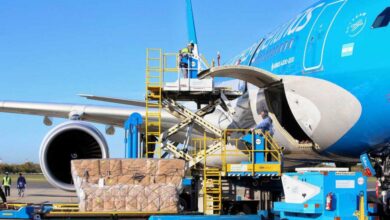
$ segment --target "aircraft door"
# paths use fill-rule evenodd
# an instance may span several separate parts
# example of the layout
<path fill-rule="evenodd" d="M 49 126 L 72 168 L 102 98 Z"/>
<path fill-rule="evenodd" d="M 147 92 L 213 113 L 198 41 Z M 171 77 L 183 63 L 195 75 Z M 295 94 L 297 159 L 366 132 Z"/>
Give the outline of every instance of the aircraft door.
<path fill-rule="evenodd" d="M 303 65 L 305 71 L 313 71 L 323 68 L 322 64 L 323 58 L 327 37 L 332 25 L 338 14 L 344 5 L 346 1 L 344 0 L 336 0 L 338 1 L 331 2 L 324 6 L 319 14 L 312 27 L 310 31 L 306 42 L 304 54 Z"/>

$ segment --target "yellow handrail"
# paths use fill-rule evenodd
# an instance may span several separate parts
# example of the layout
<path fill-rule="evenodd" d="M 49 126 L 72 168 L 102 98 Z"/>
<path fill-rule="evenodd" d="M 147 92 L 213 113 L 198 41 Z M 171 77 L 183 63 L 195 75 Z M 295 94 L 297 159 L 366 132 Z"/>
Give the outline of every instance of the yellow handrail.
<path fill-rule="evenodd" d="M 264 153 L 265 163 L 281 163 L 282 158 L 281 157 L 282 150 L 281 149 L 275 141 L 274 143 L 272 136 L 268 132 L 264 133 L 260 130 L 242 129 L 226 129 L 222 138 L 208 138 L 205 133 L 203 138 L 198 138 L 193 140 L 193 146 L 197 146 L 193 150 L 194 155 L 200 152 L 203 152 L 204 160 L 204 167 L 207 167 L 207 159 L 211 158 L 215 158 L 219 157 L 222 165 L 221 170 L 222 174 L 227 171 L 227 158 L 229 157 L 242 156 L 247 155 L 249 164 L 246 164 L 252 167 L 251 171 L 252 175 L 256 172 L 254 158 L 255 153 Z M 248 133 L 252 133 L 252 135 L 258 134 L 264 137 L 265 145 L 264 143 L 265 148 L 262 150 L 254 150 L 254 143 L 247 145 L 241 138 Z M 206 152 L 207 144 L 212 142 L 219 141 L 222 143 L 220 152 L 207 155 Z M 228 149 L 226 146 L 230 144 L 237 147 L 235 149 Z M 241 145 L 241 149 L 237 148 Z"/>

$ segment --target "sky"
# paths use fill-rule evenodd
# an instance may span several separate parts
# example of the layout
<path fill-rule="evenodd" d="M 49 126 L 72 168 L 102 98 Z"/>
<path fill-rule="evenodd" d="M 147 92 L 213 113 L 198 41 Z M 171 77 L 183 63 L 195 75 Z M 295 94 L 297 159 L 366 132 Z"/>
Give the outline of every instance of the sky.
<path fill-rule="evenodd" d="M 130 0 L 64 0 L 60 1 L 44 0 L 1 0 L 0 5 L 0 101 L 21 101 L 71 103 L 95 105 L 108 105 L 108 104 L 84 99 L 76 95 L 81 93 L 144 100 L 145 54 L 146 48 L 162 48 L 167 52 L 176 52 L 187 44 L 187 36 L 185 8 L 185 0 L 144 0 L 140 1 Z M 192 0 L 199 47 L 200 52 L 210 61 L 220 52 L 222 62 L 227 61 L 244 50 L 265 35 L 296 16 L 317 0 L 216 0 L 212 1 L 200 0 Z M 16 114 L 0 113 L 0 161 L 8 163 L 23 163 L 27 161 L 38 162 L 41 141 L 53 126 L 49 127 L 43 124 L 43 117 Z M 112 157 L 118 158 L 124 156 L 124 130 L 117 127 L 115 136 L 106 136 Z M 104 125 L 95 124 L 98 129 L 104 133 Z M 65 119 L 54 119 L 54 125 L 61 123 Z"/>

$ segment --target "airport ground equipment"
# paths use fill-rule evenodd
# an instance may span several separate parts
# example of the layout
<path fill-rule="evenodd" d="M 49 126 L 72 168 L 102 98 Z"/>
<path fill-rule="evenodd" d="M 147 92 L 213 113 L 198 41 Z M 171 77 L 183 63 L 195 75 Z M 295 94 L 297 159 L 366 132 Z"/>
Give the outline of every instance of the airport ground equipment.
<path fill-rule="evenodd" d="M 26 206 L 25 204 L 21 205 L 10 205 L 10 209 L 0 210 L 0 219 L 32 219 L 34 216 L 34 207 L 30 206 Z"/>
<path fill-rule="evenodd" d="M 372 152 L 361 154 L 360 158 L 364 171 L 367 176 L 376 176 L 376 197 L 380 202 L 381 200 L 379 209 L 388 215 L 390 215 L 390 146 L 386 145 L 381 148 L 371 151 Z"/>
<path fill-rule="evenodd" d="M 201 212 L 211 215 L 226 213 L 238 212 L 242 209 L 255 211 L 257 203 L 251 204 L 245 208 L 246 203 L 254 201 L 254 194 L 264 197 L 264 190 L 269 192 L 272 187 L 264 186 L 252 186 L 253 178 L 258 182 L 263 182 L 258 179 L 266 179 L 272 183 L 281 173 L 281 149 L 273 140 L 269 134 L 258 134 L 248 129 L 238 129 L 222 130 L 203 118 L 218 107 L 224 110 L 227 115 L 231 116 L 235 113 L 229 102 L 243 94 L 232 88 L 214 86 L 213 79 L 182 78 L 176 62 L 178 55 L 174 53 L 166 53 L 161 49 L 147 49 L 146 94 L 146 106 L 145 129 L 146 143 L 144 157 L 164 157 L 171 156 L 186 160 L 193 176 L 198 176 L 196 186 L 191 192 L 199 190 L 198 196 L 202 197 Z M 204 132 L 203 138 L 192 139 L 193 143 L 188 138 L 177 144 L 177 137 L 174 141 L 170 138 L 179 132 L 187 131 L 186 137 L 190 137 L 193 126 L 197 126 L 198 131 Z M 161 109 L 166 111 L 178 119 L 178 123 L 163 131 L 161 129 Z M 191 110 L 184 105 L 182 101 L 191 101 L 196 103 L 198 107 L 196 111 Z M 217 167 L 206 162 L 213 159 L 221 161 Z M 229 158 L 241 157 L 243 162 L 230 162 Z M 240 145 L 243 149 L 232 149 L 228 146 L 237 146 Z M 270 202 L 263 207 L 271 208 Z M 227 193 L 233 190 L 240 193 Z M 236 204 L 240 204 L 244 207 L 238 208 Z M 158 74 L 151 75 L 151 70 Z M 192 71 L 199 71 L 198 67 Z M 267 195 L 269 199 L 273 196 Z"/>
<path fill-rule="evenodd" d="M 360 160 L 362 164 L 364 172 L 365 172 L 365 175 L 371 177 L 371 176 L 375 176 L 376 174 L 376 172 L 372 165 L 369 157 L 367 153 L 365 153 L 360 156 Z"/>
<path fill-rule="evenodd" d="M 275 202 L 273 212 L 282 219 L 296 220 L 309 219 L 333 220 L 336 219 L 367 220 L 370 215 L 375 213 L 369 213 L 369 207 L 367 200 L 367 177 L 360 172 L 328 171 L 319 171 L 315 168 L 313 169 L 307 169 L 302 172 L 287 173 L 283 174 L 282 179 L 285 198 L 283 202 Z M 372 210 L 373 205 L 370 205 L 370 210 Z"/>

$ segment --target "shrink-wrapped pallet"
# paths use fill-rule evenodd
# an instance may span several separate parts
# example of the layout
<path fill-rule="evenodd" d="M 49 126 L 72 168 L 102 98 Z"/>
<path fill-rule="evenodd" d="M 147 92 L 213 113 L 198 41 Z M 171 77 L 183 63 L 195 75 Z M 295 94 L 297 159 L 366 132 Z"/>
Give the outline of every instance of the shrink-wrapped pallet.
<path fill-rule="evenodd" d="M 139 192 L 137 196 L 137 209 L 140 211 L 150 211 L 146 209 L 148 204 L 148 196 L 145 191 L 145 189 L 148 187 L 146 186 L 140 186 L 142 187 Z"/>
<path fill-rule="evenodd" d="M 138 197 L 140 197 L 139 195 L 144 192 L 144 186 L 136 185 L 129 185 L 128 194 L 126 198 L 126 205 L 125 210 L 131 212 L 133 212 L 142 211 L 142 210 L 138 204 Z"/>
<path fill-rule="evenodd" d="M 113 194 L 113 188 L 115 187 L 109 187 L 108 189 L 104 191 L 104 201 L 103 210 L 114 210 L 112 211 L 116 210 L 115 207 L 114 202 L 115 198 Z"/>
<path fill-rule="evenodd" d="M 156 212 L 160 211 L 161 189 L 160 191 L 161 185 L 162 184 L 152 184 L 146 187 L 145 188 L 145 194 L 148 195 L 147 200 L 147 207 L 145 207 L 145 209 L 150 211 L 151 212 Z"/>
<path fill-rule="evenodd" d="M 174 213 L 178 212 L 178 196 L 177 189 L 175 186 L 169 185 L 162 185 L 160 188 L 160 210 L 158 211 L 165 212 L 170 212 Z M 171 196 L 174 195 L 176 196 Z"/>
<path fill-rule="evenodd" d="M 126 185 L 118 184 L 118 185 L 111 187 L 111 192 L 114 199 L 114 206 L 113 210 L 119 210 L 117 211 L 125 210 L 126 205 L 125 200 L 126 202 L 126 197 L 128 193 L 128 186 Z"/>
<path fill-rule="evenodd" d="M 92 211 L 97 211 L 97 212 L 106 210 L 104 208 L 105 196 L 104 198 L 105 191 L 106 191 L 110 188 L 106 187 L 95 187 L 92 194 L 87 196 L 92 198 Z"/>
<path fill-rule="evenodd" d="M 90 159 L 88 160 L 76 160 L 72 161 L 72 175 L 76 189 L 77 194 L 80 200 L 79 207 L 81 211 L 117 211 L 140 212 L 164 212 L 177 213 L 178 195 L 184 173 L 184 161 L 180 160 L 138 159 Z"/>

